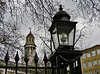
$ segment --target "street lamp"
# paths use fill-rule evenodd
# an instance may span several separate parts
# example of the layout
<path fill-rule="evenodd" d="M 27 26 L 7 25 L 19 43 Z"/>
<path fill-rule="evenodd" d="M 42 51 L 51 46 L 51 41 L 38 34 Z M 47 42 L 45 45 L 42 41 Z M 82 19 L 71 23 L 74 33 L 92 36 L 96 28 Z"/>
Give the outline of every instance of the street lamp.
<path fill-rule="evenodd" d="M 49 30 L 51 34 L 52 42 L 53 40 L 54 47 L 56 50 L 59 49 L 66 49 L 66 47 L 68 51 L 69 50 L 74 49 L 74 45 L 75 35 L 76 23 L 78 22 L 74 22 L 70 21 L 70 16 L 66 13 L 68 12 L 63 11 L 61 6 L 60 4 L 60 9 L 59 7 L 60 11 L 56 13 L 57 14 L 53 17 L 53 21 L 51 26 Z"/>
<path fill-rule="evenodd" d="M 55 65 L 57 68 L 57 74 L 67 74 L 66 68 L 67 68 L 69 64 L 70 68 L 70 74 L 82 74 L 81 67 L 80 56 L 82 55 L 82 51 L 76 50 L 74 50 L 74 46 L 75 34 L 76 26 L 77 22 L 70 21 L 70 17 L 68 13 L 67 15 L 67 12 L 63 11 L 63 9 L 61 5 L 60 4 L 59 12 L 57 12 L 53 18 L 53 21 L 51 26 L 49 30 L 50 32 L 52 41 L 54 46 L 55 52 L 53 52 L 53 55 L 52 53 L 49 59 L 51 62 L 51 63 L 55 63 Z M 73 65 L 77 62 L 75 61 L 78 61 L 78 67 Z M 63 73 L 61 73 L 61 69 L 63 69 L 66 71 Z M 64 68 L 61 67 L 61 64 L 63 63 Z"/>

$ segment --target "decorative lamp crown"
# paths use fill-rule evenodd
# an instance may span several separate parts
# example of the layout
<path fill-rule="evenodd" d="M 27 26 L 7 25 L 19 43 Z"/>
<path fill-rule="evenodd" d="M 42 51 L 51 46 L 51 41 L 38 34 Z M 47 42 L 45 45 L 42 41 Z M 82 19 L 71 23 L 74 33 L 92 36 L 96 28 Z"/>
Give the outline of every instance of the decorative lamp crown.
<path fill-rule="evenodd" d="M 55 15 L 53 18 L 54 21 L 57 20 L 69 21 L 71 17 L 70 16 L 67 12 L 63 11 L 62 5 L 60 5 L 59 10 Z"/>

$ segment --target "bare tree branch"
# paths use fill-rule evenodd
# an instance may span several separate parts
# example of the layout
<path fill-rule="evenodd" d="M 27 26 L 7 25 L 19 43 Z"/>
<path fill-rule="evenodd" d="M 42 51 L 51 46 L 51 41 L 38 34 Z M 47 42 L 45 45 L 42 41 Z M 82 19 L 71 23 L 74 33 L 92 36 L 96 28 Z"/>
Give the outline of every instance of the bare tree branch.
<path fill-rule="evenodd" d="M 83 27 L 80 31 L 79 37 L 77 38 L 75 44 L 74 42 L 74 46 L 78 41 L 83 35 L 82 36 L 82 31 L 83 31 L 85 27 Z"/>

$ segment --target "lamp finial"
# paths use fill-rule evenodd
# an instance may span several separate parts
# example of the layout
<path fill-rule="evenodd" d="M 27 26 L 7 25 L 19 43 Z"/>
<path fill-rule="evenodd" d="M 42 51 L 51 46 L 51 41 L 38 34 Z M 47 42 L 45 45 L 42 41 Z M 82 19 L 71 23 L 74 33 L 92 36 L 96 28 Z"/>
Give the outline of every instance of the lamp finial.
<path fill-rule="evenodd" d="M 61 11 L 63 10 L 62 5 L 59 6 L 59 7 L 60 12 Z"/>

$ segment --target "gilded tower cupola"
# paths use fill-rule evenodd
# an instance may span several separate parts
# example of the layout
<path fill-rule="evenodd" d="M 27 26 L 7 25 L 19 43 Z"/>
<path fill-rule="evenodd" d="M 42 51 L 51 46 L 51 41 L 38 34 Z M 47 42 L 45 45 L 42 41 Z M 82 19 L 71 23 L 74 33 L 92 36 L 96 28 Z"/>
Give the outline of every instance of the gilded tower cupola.
<path fill-rule="evenodd" d="M 26 42 L 24 47 L 29 47 L 30 46 L 34 48 L 36 47 L 34 40 L 34 37 L 32 33 L 31 34 L 31 30 L 30 32 L 26 37 Z"/>
<path fill-rule="evenodd" d="M 31 34 L 31 29 L 29 33 L 26 37 L 26 42 L 24 46 L 24 51 L 25 53 L 24 58 L 27 53 L 27 55 L 29 59 L 29 63 L 28 61 L 29 64 L 27 65 L 35 65 L 34 62 L 34 58 L 36 51 L 35 39 L 32 33 Z"/>

